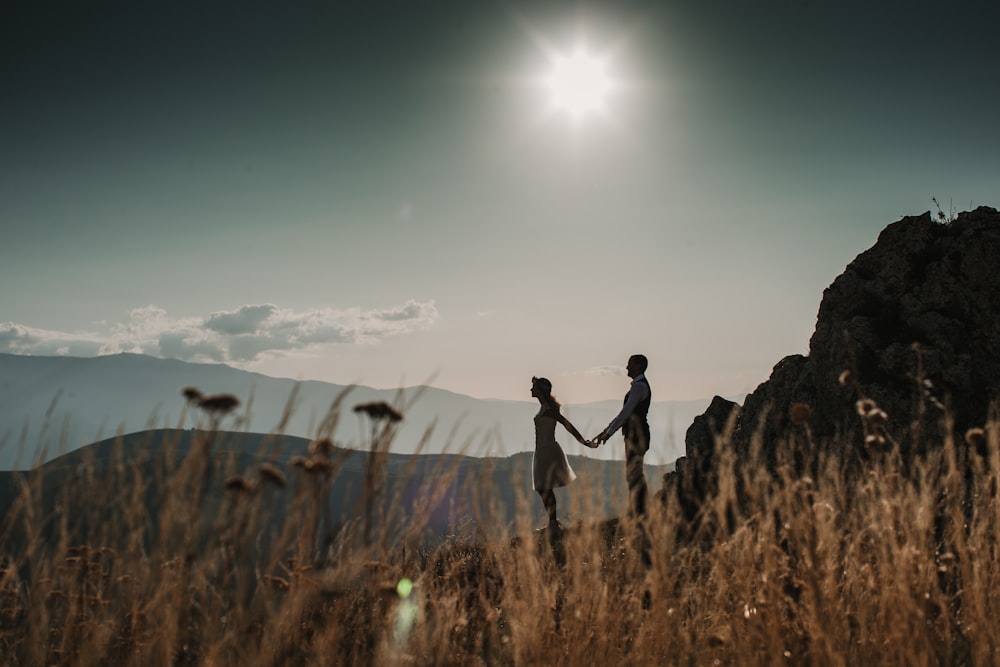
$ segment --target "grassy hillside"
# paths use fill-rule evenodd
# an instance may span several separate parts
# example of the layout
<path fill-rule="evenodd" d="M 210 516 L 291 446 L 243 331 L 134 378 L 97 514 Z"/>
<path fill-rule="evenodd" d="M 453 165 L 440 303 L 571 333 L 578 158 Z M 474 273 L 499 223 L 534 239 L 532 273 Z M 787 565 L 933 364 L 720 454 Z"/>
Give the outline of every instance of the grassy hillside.
<path fill-rule="evenodd" d="M 994 421 L 962 443 L 944 438 L 904 477 L 895 451 L 873 452 L 864 476 L 847 483 L 835 459 L 815 461 L 816 476 L 795 478 L 791 466 L 735 466 L 726 454 L 716 462 L 720 490 L 702 505 L 697 530 L 679 520 L 678 497 L 664 494 L 652 508 L 643 533 L 630 519 L 603 520 L 596 507 L 580 506 L 564 531 L 534 532 L 537 501 L 523 494 L 511 523 L 497 502 L 505 493 L 491 474 L 464 476 L 476 523 L 456 524 L 448 537 L 431 545 L 424 537 L 432 516 L 461 472 L 461 459 L 439 459 L 430 471 L 385 455 L 393 434 L 389 420 L 372 419 L 371 456 L 344 455 L 324 440 L 283 445 L 278 459 L 216 457 L 226 447 L 212 428 L 158 434 L 173 441 L 175 459 L 126 464 L 122 447 L 106 443 L 107 453 L 25 477 L 3 522 L 4 561 L 0 577 L 0 657 L 9 665 L 644 664 L 997 664 L 1000 632 L 1000 491 L 1000 423 Z M 357 462 L 360 513 L 342 523 L 332 520 L 322 498 Z M 389 482 L 396 464 L 422 480 L 411 496 L 394 495 Z M 813 442 L 786 443 L 808 459 Z M 268 452 L 268 436 L 256 436 L 256 450 Z M 737 485 L 746 492 L 744 505 L 735 507 Z M 640 556 L 646 543 L 649 566 Z"/>
<path fill-rule="evenodd" d="M 74 515 L 86 509 L 101 515 L 104 499 L 85 488 L 93 483 L 115 489 L 123 497 L 137 484 L 143 485 L 144 513 L 151 518 L 160 514 L 166 487 L 162 482 L 179 473 L 185 459 L 211 439 L 212 471 L 205 497 L 209 513 L 216 513 L 224 500 L 225 480 L 254 479 L 263 463 L 272 464 L 291 483 L 271 491 L 269 520 L 276 525 L 283 522 L 297 483 L 295 460 L 308 457 L 310 441 L 295 436 L 221 431 L 212 433 L 193 430 L 163 429 L 138 432 L 108 439 L 58 457 L 43 466 L 26 472 L 0 472 L 0 517 L 12 507 L 25 485 L 37 493 L 41 515 L 50 516 L 71 507 Z M 385 452 L 379 463 L 384 489 L 371 503 L 377 504 L 377 516 L 394 524 L 383 529 L 392 533 L 411 520 L 410 511 L 430 487 L 434 489 L 435 501 L 429 505 L 424 535 L 426 543 L 438 543 L 460 526 L 502 537 L 509 532 L 517 515 L 526 509 L 539 522 L 543 521 L 542 506 L 531 489 L 531 453 L 485 458 L 451 454 L 400 454 Z M 557 490 L 564 518 L 581 517 L 584 507 L 590 517 L 609 518 L 627 504 L 622 462 L 568 457 L 579 478 L 571 487 Z M 328 453 L 337 473 L 331 474 L 325 497 L 325 515 L 339 528 L 363 515 L 363 493 L 370 452 L 334 447 Z M 655 489 L 667 467 L 647 465 L 646 474 Z M 79 525 L 73 537 L 78 541 L 90 540 L 89 525 Z M 66 505 L 66 495 L 80 486 L 79 498 Z M 8 539 L 19 545 L 22 533 L 16 527 Z M 489 500 L 489 521 L 483 521 L 482 501 Z M 488 499 L 482 497 L 485 489 L 491 490 Z"/>

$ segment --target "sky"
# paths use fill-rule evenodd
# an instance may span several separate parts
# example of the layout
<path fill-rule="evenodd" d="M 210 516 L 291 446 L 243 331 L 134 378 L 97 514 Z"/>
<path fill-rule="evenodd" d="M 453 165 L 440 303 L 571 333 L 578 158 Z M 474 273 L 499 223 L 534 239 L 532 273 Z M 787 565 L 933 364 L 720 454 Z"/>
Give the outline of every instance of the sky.
<path fill-rule="evenodd" d="M 994 44 L 1000 10 L 982 2 L 655 1 L 581 2 L 136 2 L 10 0 L 0 16 L 0 353 L 89 355 L 125 352 L 227 364 L 280 377 L 389 388 L 426 383 L 475 397 L 530 401 L 530 376 L 547 376 L 563 403 L 619 398 L 629 387 L 623 366 L 631 353 L 645 353 L 655 400 L 737 397 L 754 389 L 784 355 L 806 352 L 824 288 L 894 220 L 934 209 L 933 196 L 947 214 L 983 205 L 1000 207 L 1000 55 Z M 557 61 L 581 53 L 603 66 L 605 94 L 588 112 L 575 113 L 556 103 L 551 75 Z"/>

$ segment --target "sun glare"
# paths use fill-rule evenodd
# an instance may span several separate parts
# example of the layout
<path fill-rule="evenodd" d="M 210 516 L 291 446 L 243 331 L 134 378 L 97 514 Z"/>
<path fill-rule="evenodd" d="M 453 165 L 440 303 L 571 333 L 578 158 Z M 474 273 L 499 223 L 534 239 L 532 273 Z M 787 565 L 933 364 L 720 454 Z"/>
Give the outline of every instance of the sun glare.
<path fill-rule="evenodd" d="M 552 67 L 546 80 L 553 107 L 577 117 L 593 112 L 603 111 L 611 88 L 611 82 L 605 61 L 590 54 L 583 50 L 579 50 L 570 55 L 558 54 L 554 55 L 551 63 Z"/>

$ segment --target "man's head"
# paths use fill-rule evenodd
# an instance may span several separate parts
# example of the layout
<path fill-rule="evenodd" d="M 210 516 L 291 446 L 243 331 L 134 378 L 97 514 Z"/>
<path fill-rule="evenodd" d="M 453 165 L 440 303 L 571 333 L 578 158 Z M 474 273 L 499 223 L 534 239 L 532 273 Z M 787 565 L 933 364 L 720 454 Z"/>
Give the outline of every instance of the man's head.
<path fill-rule="evenodd" d="M 644 355 L 638 354 L 633 354 L 628 360 L 626 368 L 629 377 L 634 378 L 645 372 L 648 366 L 648 360 Z"/>

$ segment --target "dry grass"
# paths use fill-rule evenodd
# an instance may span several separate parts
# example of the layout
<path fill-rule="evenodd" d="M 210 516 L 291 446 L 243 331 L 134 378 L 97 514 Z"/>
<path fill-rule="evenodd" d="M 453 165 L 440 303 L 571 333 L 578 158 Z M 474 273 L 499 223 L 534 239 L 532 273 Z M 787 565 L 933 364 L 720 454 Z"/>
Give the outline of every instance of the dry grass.
<path fill-rule="evenodd" d="M 308 454 L 285 470 L 268 463 L 253 470 L 228 470 L 214 455 L 226 402 L 196 397 L 211 427 L 182 461 L 163 460 L 155 479 L 121 455 L 100 479 L 86 464 L 60 491 L 57 504 L 43 502 L 41 474 L 28 474 L 0 530 L 4 552 L 0 581 L 0 663 L 7 665 L 289 665 L 644 664 L 987 665 L 1000 663 L 1000 568 L 998 564 L 1000 423 L 994 419 L 965 443 L 945 438 L 904 477 L 893 450 L 876 453 L 860 479 L 846 483 L 835 459 L 807 461 L 813 477 L 797 477 L 789 465 L 740 467 L 738 473 L 725 453 L 717 463 L 718 492 L 701 505 L 697 531 L 681 523 L 677 498 L 667 494 L 647 518 L 651 565 L 646 569 L 638 555 L 641 533 L 630 523 L 592 521 L 571 526 L 557 539 L 532 532 L 529 507 L 513 531 L 496 539 L 457 536 L 434 548 L 421 547 L 419 538 L 438 489 L 428 487 L 425 502 L 397 510 L 410 518 L 401 531 L 390 530 L 394 518 L 366 513 L 334 534 L 324 513 L 323 495 L 341 466 L 330 442 L 321 434 Z M 364 484 L 370 508 L 385 489 L 379 468 L 393 436 L 393 418 L 370 407 L 372 456 Z M 277 498 L 288 499 L 282 526 L 271 521 Z M 483 489 L 483 524 L 489 523 L 489 489 Z M 810 450 L 805 440 L 784 446 Z"/>

